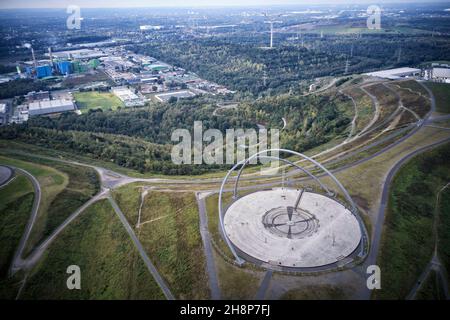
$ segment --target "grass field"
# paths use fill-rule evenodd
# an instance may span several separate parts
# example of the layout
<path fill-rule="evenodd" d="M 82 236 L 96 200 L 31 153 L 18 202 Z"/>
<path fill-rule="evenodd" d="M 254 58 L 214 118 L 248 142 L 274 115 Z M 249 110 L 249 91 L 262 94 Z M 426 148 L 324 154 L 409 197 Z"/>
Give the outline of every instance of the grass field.
<path fill-rule="evenodd" d="M 446 188 L 440 195 L 439 208 L 438 215 L 439 213 L 438 233 L 439 239 L 438 250 L 438 254 L 447 272 L 447 276 L 448 286 L 450 286 L 450 228 L 450 188 Z M 450 182 L 450 180 L 447 181 Z"/>
<path fill-rule="evenodd" d="M 358 133 L 368 125 L 373 117 L 374 113 L 374 109 L 372 105 L 372 102 L 369 96 L 363 92 L 360 88 L 353 88 L 345 91 L 345 93 L 353 97 L 355 101 L 358 113 L 356 124 L 356 129 L 355 133 Z"/>
<path fill-rule="evenodd" d="M 220 233 L 219 226 L 218 203 L 218 194 L 213 194 L 205 199 L 206 205 L 206 209 L 208 217 L 208 229 L 211 235 L 212 240 L 213 240 L 215 245 L 219 248 L 222 253 L 226 255 L 229 259 L 233 260 L 235 259 L 226 243 L 223 239 Z M 226 193 L 223 198 L 224 204 L 224 208 L 226 208 L 226 204 L 230 203 L 231 197 L 231 193 Z"/>
<path fill-rule="evenodd" d="M 8 158 L 0 157 L 0 162 L 8 163 L 27 170 L 37 178 L 41 186 L 42 198 L 37 220 L 34 226 L 25 250 L 25 256 L 33 247 L 47 236 L 69 216 L 73 212 L 92 197 L 100 189 L 99 180 L 95 171 L 90 168 L 72 165 L 49 160 L 45 160 L 38 158 L 32 158 L 25 156 L 16 156 L 16 158 Z"/>
<path fill-rule="evenodd" d="M 226 262 L 215 252 L 214 253 L 215 261 L 219 284 L 221 291 L 222 299 L 243 300 L 254 299 L 256 295 L 259 285 L 264 274 L 263 273 L 237 267 Z"/>
<path fill-rule="evenodd" d="M 431 270 L 428 276 L 424 281 L 420 290 L 416 294 L 415 300 L 445 300 L 444 290 L 441 285 L 438 278 L 440 276 L 433 270 Z"/>
<path fill-rule="evenodd" d="M 128 235 L 106 199 L 91 206 L 65 229 L 45 253 L 41 260 L 31 272 L 21 295 L 20 299 L 163 299 L 163 294 L 146 268 Z M 69 265 L 79 265 L 81 273 L 81 290 L 67 290 L 66 281 L 69 276 L 66 271 Z"/>
<path fill-rule="evenodd" d="M 426 86 L 430 88 L 435 98 L 436 102 L 436 110 L 437 112 L 446 113 L 450 113 L 450 84 L 444 83 L 438 83 L 428 82 L 427 81 Z"/>
<path fill-rule="evenodd" d="M 0 270 L 0 279 L 4 279 L 7 275 L 10 264 L 16 248 L 20 240 L 30 215 L 34 196 L 34 191 L 30 181 L 23 175 L 18 175 L 6 186 L 0 189 Z"/>
<path fill-rule="evenodd" d="M 288 291 L 280 297 L 283 300 L 345 300 L 347 297 L 344 291 L 339 287 L 334 286 L 330 285 L 309 285 L 305 287 L 300 289 L 293 289 Z"/>
<path fill-rule="evenodd" d="M 206 273 L 206 265 L 199 227 L 199 216 L 197 204 L 193 193 L 163 192 L 150 191 L 144 202 L 140 227 L 135 229 L 139 239 L 158 270 L 167 282 L 173 293 L 179 299 L 207 299 L 209 295 L 208 279 Z"/>
<path fill-rule="evenodd" d="M 141 199 L 141 190 L 142 188 L 135 184 L 129 184 L 112 191 L 112 195 L 126 217 L 131 226 L 135 226 L 138 221 L 138 215 Z"/>
<path fill-rule="evenodd" d="M 74 93 L 74 97 L 76 101 L 77 106 L 82 112 L 86 112 L 91 109 L 101 109 L 105 111 L 108 110 L 115 110 L 119 107 L 123 107 L 124 106 L 122 102 L 115 95 L 111 93 L 101 92 L 96 92 L 78 92 Z"/>
<path fill-rule="evenodd" d="M 410 291 L 414 283 L 426 266 L 432 256 L 434 246 L 433 229 L 433 218 L 436 194 L 450 179 L 450 164 L 447 160 L 450 156 L 450 143 L 435 150 L 427 152 L 412 159 L 399 170 L 395 177 L 391 186 L 385 225 L 382 238 L 380 254 L 378 260 L 383 276 L 383 282 L 382 289 L 375 292 L 375 299 L 403 299 Z"/>
<path fill-rule="evenodd" d="M 37 218 L 25 248 L 24 256 L 38 243 L 42 236 L 48 216 L 48 212 L 51 204 L 60 192 L 66 188 L 69 179 L 67 175 L 51 167 L 7 157 L 0 156 L 0 163 L 14 166 L 25 170 L 32 174 L 39 182 L 41 189 L 41 200 Z"/>

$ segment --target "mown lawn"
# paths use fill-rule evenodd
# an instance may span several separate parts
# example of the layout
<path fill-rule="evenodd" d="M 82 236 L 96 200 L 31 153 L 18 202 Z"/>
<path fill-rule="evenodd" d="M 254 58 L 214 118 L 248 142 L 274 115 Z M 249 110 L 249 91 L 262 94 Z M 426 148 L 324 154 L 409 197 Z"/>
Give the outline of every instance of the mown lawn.
<path fill-rule="evenodd" d="M 403 299 L 407 295 L 422 272 L 432 257 L 434 245 L 433 224 L 436 195 L 440 189 L 450 180 L 450 144 L 446 145 L 420 155 L 407 162 L 398 172 L 394 179 L 390 189 L 390 194 L 378 263 L 382 273 L 382 289 L 375 292 L 374 296 L 378 299 Z"/>
<path fill-rule="evenodd" d="M 66 228 L 47 250 L 39 262 L 31 272 L 21 295 L 19 299 L 163 299 L 164 297 L 160 289 L 147 269 L 128 235 L 107 200 L 103 200 L 91 206 Z M 80 267 L 81 277 L 81 290 L 69 290 L 65 284 L 69 275 L 66 271 L 69 265 L 76 265 Z"/>
<path fill-rule="evenodd" d="M 117 98 L 114 94 L 105 92 L 78 92 L 73 94 L 76 101 L 77 106 L 82 112 L 86 112 L 91 109 L 101 109 L 105 111 L 108 110 L 115 110 L 119 107 L 123 107 L 124 106 L 121 100 Z"/>

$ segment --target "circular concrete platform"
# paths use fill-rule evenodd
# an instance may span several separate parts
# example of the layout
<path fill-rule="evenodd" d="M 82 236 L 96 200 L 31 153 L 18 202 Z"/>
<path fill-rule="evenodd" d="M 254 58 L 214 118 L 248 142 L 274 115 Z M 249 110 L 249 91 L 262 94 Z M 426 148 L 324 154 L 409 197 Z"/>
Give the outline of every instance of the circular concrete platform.
<path fill-rule="evenodd" d="M 225 232 L 232 243 L 237 249 L 260 262 L 279 267 L 302 268 L 313 268 L 333 264 L 352 254 L 359 245 L 362 233 L 357 218 L 343 205 L 334 199 L 321 194 L 304 191 L 301 195 L 301 190 L 276 188 L 271 190 L 260 191 L 243 196 L 230 205 L 225 214 L 224 221 Z M 300 193 L 301 197 L 297 208 L 294 207 Z"/>
<path fill-rule="evenodd" d="M 12 177 L 13 176 L 13 172 L 9 167 L 1 166 L 0 167 L 0 186 L 2 186 L 8 182 Z"/>

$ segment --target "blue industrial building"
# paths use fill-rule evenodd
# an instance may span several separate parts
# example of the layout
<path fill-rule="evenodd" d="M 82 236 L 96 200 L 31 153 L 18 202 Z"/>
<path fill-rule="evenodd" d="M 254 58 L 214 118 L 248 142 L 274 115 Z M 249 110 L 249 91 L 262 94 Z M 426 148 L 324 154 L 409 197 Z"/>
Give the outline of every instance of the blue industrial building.
<path fill-rule="evenodd" d="M 67 75 L 73 73 L 72 66 L 72 65 L 70 61 L 61 61 L 57 63 L 57 67 L 59 72 L 63 75 Z"/>
<path fill-rule="evenodd" d="M 36 76 L 38 79 L 47 77 L 52 76 L 52 70 L 51 66 L 47 65 L 43 65 L 41 66 L 37 66 L 36 69 Z"/>

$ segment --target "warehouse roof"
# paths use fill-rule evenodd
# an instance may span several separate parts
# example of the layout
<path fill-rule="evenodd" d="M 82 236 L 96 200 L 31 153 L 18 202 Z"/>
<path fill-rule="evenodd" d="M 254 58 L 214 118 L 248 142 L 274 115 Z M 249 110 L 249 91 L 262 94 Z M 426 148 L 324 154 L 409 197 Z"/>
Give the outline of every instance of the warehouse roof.
<path fill-rule="evenodd" d="M 421 70 L 416 68 L 402 67 L 404 68 L 399 68 L 384 70 L 374 72 L 366 73 L 365 75 L 376 77 L 391 79 L 395 79 L 403 76 L 412 75 L 412 74 L 421 72 Z"/>

